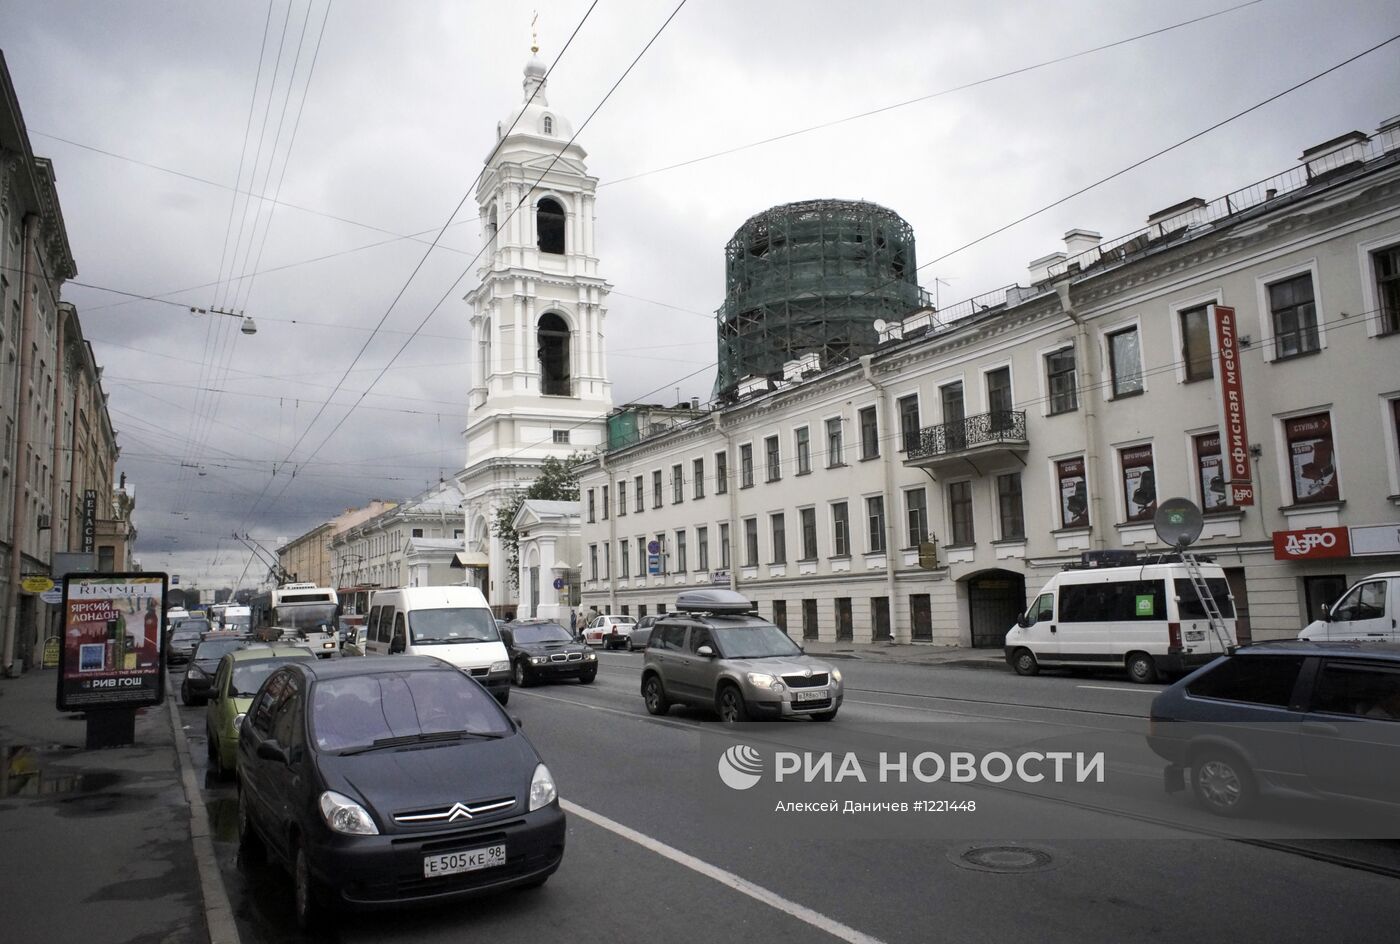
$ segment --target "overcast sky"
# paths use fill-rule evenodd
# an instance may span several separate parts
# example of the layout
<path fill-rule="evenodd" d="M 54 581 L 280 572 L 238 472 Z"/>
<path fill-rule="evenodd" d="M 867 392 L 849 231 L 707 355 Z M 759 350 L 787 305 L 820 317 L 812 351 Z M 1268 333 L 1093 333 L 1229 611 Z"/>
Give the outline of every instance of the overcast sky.
<path fill-rule="evenodd" d="M 136 490 L 140 561 L 209 587 L 234 583 L 250 556 L 230 534 L 244 531 L 270 547 L 368 499 L 408 497 L 461 467 L 468 361 L 466 303 L 480 241 L 473 185 L 500 121 L 519 103 L 533 9 L 539 10 L 541 58 L 552 63 L 589 1 L 286 0 L 203 3 L 0 0 L 0 37 L 36 153 L 52 159 L 80 283 L 65 287 L 102 364 L 126 474 Z M 578 138 L 599 181 L 597 243 L 602 274 L 615 286 L 606 328 L 615 402 L 710 398 L 715 310 L 723 300 L 723 245 L 748 216 L 779 203 L 818 197 L 869 199 L 897 211 L 915 227 L 921 284 L 947 304 L 1026 278 L 1026 262 L 1062 248 L 1062 233 L 1080 226 L 1113 237 L 1139 228 L 1151 212 L 1197 195 L 1207 200 L 1292 167 L 1303 149 L 1400 113 L 1400 41 L 1390 45 L 1139 169 L 963 251 L 959 247 L 1400 33 L 1400 5 L 1390 2 L 1187 0 L 900 2 L 691 0 Z M 548 80 L 549 105 L 579 126 L 674 7 L 672 2 L 600 1 Z M 918 98 L 1157 30 L 1162 32 L 1073 59 L 671 170 L 666 166 Z M 260 330 L 243 337 L 237 319 L 189 313 L 189 306 L 246 310 Z M 370 345 L 318 421 L 311 422 L 367 340 Z M 425 324 L 347 420 L 348 411 L 426 318 Z M 433 234 L 454 222 L 411 280 Z M 262 200 L 234 196 L 235 181 Z"/>

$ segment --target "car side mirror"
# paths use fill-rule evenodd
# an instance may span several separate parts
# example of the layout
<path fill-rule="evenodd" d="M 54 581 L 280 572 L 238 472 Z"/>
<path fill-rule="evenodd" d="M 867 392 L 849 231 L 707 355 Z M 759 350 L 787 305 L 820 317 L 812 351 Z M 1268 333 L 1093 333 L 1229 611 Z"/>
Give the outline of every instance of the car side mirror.
<path fill-rule="evenodd" d="M 1329 606 L 1324 604 L 1320 608 L 1319 619 L 1324 622 L 1330 622 L 1332 619 L 1332 614 Z"/>
<path fill-rule="evenodd" d="M 281 762 L 285 765 L 291 763 L 288 754 L 275 740 L 264 740 L 257 745 L 256 756 L 261 759 Z"/>
<path fill-rule="evenodd" d="M 715 657 L 715 651 L 710 645 L 702 645 L 696 649 L 696 654 L 703 657 L 710 658 Z"/>
<path fill-rule="evenodd" d="M 1017 624 L 1021 629 L 1029 628 L 1034 625 L 1036 621 L 1027 614 L 1022 613 L 1017 620 Z"/>

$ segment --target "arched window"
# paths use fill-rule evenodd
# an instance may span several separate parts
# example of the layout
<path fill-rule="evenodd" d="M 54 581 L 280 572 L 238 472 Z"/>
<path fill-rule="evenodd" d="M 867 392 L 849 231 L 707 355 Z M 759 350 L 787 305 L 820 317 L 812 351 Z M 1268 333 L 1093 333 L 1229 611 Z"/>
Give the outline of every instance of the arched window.
<path fill-rule="evenodd" d="M 488 239 L 494 239 L 498 232 L 498 216 L 496 203 L 492 203 L 489 210 L 487 221 Z"/>
<path fill-rule="evenodd" d="M 547 135 L 553 134 L 553 120 L 551 116 L 546 115 L 543 119 L 543 133 Z"/>
<path fill-rule="evenodd" d="M 558 202 L 551 198 L 546 197 L 539 201 L 537 211 L 538 249 L 542 252 L 553 254 L 565 254 L 565 217 L 563 209 Z"/>
<path fill-rule="evenodd" d="M 479 340 L 479 348 L 480 354 L 478 372 L 475 382 L 477 386 L 485 386 L 492 369 L 491 357 L 492 341 L 491 335 L 492 329 L 492 323 L 490 319 L 484 319 L 482 329 L 482 334 Z"/>
<path fill-rule="evenodd" d="M 537 344 L 541 376 L 541 392 L 546 395 L 571 396 L 572 392 L 570 369 L 570 358 L 571 334 L 563 318 L 551 311 L 543 315 L 538 321 Z"/>

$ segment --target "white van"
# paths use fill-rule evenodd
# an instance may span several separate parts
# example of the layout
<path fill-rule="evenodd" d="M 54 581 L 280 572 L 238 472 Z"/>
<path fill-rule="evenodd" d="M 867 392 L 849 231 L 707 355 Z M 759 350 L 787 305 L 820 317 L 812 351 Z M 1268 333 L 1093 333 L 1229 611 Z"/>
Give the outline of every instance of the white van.
<path fill-rule="evenodd" d="M 511 671 L 507 652 L 500 638 L 494 614 L 480 591 L 466 586 L 432 586 L 376 591 L 372 595 L 364 648 L 368 655 L 407 654 L 433 656 L 446 661 L 487 687 L 502 705 L 508 702 Z"/>
<path fill-rule="evenodd" d="M 1151 683 L 1164 673 L 1178 674 L 1209 662 L 1237 644 L 1234 601 L 1221 566 L 1201 562 L 1198 566 L 1224 621 L 1227 638 L 1223 643 L 1213 631 L 1183 562 L 1126 566 L 1071 568 L 1053 576 L 1005 639 L 1005 658 L 1019 675 L 1035 675 L 1041 666 L 1091 667 L 1121 666 L 1136 683 Z"/>
<path fill-rule="evenodd" d="M 1387 572 L 1368 576 L 1354 585 L 1333 605 L 1321 614 L 1321 618 L 1309 624 L 1300 635 L 1300 639 L 1316 641 L 1347 641 L 1400 642 L 1400 572 Z"/>

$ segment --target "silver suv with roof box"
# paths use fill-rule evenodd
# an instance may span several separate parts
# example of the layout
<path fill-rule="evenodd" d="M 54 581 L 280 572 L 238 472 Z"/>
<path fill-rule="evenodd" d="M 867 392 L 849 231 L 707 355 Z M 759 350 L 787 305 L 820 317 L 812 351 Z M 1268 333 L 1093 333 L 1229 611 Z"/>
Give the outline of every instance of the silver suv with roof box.
<path fill-rule="evenodd" d="M 664 716 L 674 703 L 714 709 L 726 723 L 805 716 L 821 722 L 835 719 L 843 698 L 841 670 L 809 656 L 776 625 L 757 616 L 754 604 L 733 590 L 707 589 L 682 592 L 677 598 L 676 612 L 664 615 L 654 625 L 645 651 L 641 690 L 649 713 Z"/>

